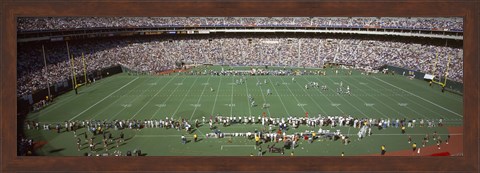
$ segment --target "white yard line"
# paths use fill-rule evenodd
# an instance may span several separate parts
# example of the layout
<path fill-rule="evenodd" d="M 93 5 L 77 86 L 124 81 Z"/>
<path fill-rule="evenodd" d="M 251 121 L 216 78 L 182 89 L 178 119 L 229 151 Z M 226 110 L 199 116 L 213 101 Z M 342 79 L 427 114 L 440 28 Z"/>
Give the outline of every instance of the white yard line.
<path fill-rule="evenodd" d="M 273 84 L 274 91 L 275 89 L 276 94 L 279 98 L 283 106 L 283 107 L 285 110 L 287 114 L 286 117 L 290 116 L 290 112 L 289 114 L 288 110 L 285 105 L 277 90 L 275 86 Z M 270 83 L 273 83 L 271 79 L 268 77 L 266 78 L 269 79 Z"/>
<path fill-rule="evenodd" d="M 212 109 L 211 116 L 213 116 L 215 108 L 216 102 L 217 102 L 218 94 L 221 84 L 222 78 L 221 76 L 220 79 L 219 86 L 218 84 L 217 90 L 213 91 L 216 92 L 216 96 L 214 102 L 213 108 Z"/>
<path fill-rule="evenodd" d="M 426 107 L 421 104 L 419 104 L 413 100 L 409 99 L 408 97 L 402 96 L 401 97 L 409 101 L 417 104 L 414 104 L 420 106 L 426 110 L 428 110 L 433 113 L 439 113 L 434 111 L 433 111 L 430 109 Z M 412 110 L 410 111 L 417 113 L 415 114 L 420 115 L 424 117 L 424 118 L 428 118 L 426 116 L 413 109 L 409 108 L 411 107 L 406 106 L 407 109 Z M 395 92 L 390 90 L 388 90 L 388 88 L 385 87 L 381 85 L 376 83 L 377 82 L 373 82 L 374 84 L 383 88 L 387 89 L 388 91 L 394 93 L 395 95 Z M 400 102 L 396 100 L 395 100 L 390 97 L 386 97 L 393 101 Z M 375 90 L 376 92 L 382 94 L 376 90 Z M 367 87 L 371 88 L 373 87 L 369 87 L 367 84 Z M 442 117 L 444 118 L 443 115 Z"/>
<path fill-rule="evenodd" d="M 438 107 L 450 112 L 451 113 L 452 113 L 458 116 L 463 117 L 463 116 L 455 112 L 441 106 L 428 100 L 421 97 L 417 95 L 403 89 L 398 87 L 383 80 L 376 77 L 372 77 L 378 80 L 391 86 L 401 90 L 414 96 L 421 99 Z"/>
<path fill-rule="evenodd" d="M 382 115 L 387 118 L 391 118 L 389 117 L 385 115 L 383 115 L 385 114 L 379 111 L 379 110 L 374 107 L 371 108 L 373 109 L 381 115 Z M 359 97 L 352 94 L 352 96 L 353 96 L 359 100 L 365 103 L 367 103 L 367 102 Z M 327 77 L 331 82 L 334 82 L 331 78 Z M 365 91 L 364 93 L 366 93 Z M 363 93 L 363 90 L 362 91 Z"/>
<path fill-rule="evenodd" d="M 341 98 L 353 107 L 358 111 L 365 116 L 365 117 L 370 118 L 370 117 L 353 104 L 343 97 L 341 97 Z M 318 92 L 324 96 L 328 98 L 327 99 L 331 102 L 326 95 L 321 92 L 318 90 L 316 91 Z M 321 81 L 318 76 L 316 78 L 320 80 Z M 330 79 L 333 83 L 333 79 L 332 81 L 329 77 L 329 81 Z M 323 81 L 322 84 L 324 84 Z"/>
<path fill-rule="evenodd" d="M 175 89 L 171 92 L 170 93 L 167 98 L 168 99 L 166 99 L 161 103 L 163 104 L 167 103 L 167 102 L 170 98 L 170 96 L 171 98 L 174 92 L 175 94 L 175 92 L 178 88 L 179 87 L 181 86 L 179 85 L 178 84 L 176 88 L 175 86 Z M 151 120 L 156 114 L 157 116 L 158 110 L 159 112 L 162 108 L 162 107 L 158 107 L 158 108 L 153 114 L 150 118 Z M 182 84 L 184 80 L 185 81 L 186 78 L 185 76 L 182 80 Z M 175 79 L 178 75 L 174 77 Z M 167 86 L 166 84 L 164 87 Z M 163 90 L 163 89 L 164 88 L 160 89 Z M 169 82 L 170 84 L 170 81 Z M 168 90 L 167 91 L 168 93 Z"/>
<path fill-rule="evenodd" d="M 302 87 L 302 91 L 304 91 L 309 97 L 320 109 L 324 114 L 324 115 L 328 115 L 327 114 L 323 108 L 317 103 L 307 91 L 306 89 L 301 86 L 298 82 L 294 82 L 299 86 L 300 86 L 301 89 Z M 306 80 L 307 82 L 311 82 L 309 81 L 308 81 L 303 75 L 302 78 Z M 344 112 L 342 110 L 337 107 L 335 108 L 339 109 L 343 114 Z M 317 90 L 317 92 L 319 92 L 321 91 L 318 91 L 318 87 L 317 89 L 313 88 L 313 90 Z M 330 103 L 332 103 L 329 99 L 325 96 Z"/>
<path fill-rule="evenodd" d="M 98 111 L 97 111 L 96 115 L 95 115 L 89 119 L 93 119 L 97 116 L 100 115 L 105 111 L 110 109 L 107 108 L 109 108 L 113 105 L 117 105 L 115 104 L 121 100 L 120 98 L 118 99 L 117 99 L 105 107 L 102 108 Z M 136 90 L 134 89 L 141 87 L 142 85 L 140 84 L 136 86 L 132 89 L 127 92 L 128 93 L 121 95 L 123 96 L 127 96 L 132 92 Z M 117 116 L 120 112 L 127 108 L 125 106 L 121 111 L 115 114 L 114 116 Z M 143 81 L 145 82 L 141 82 L 143 83 L 149 81 L 147 80 Z M 135 98 L 137 98 L 136 96 Z"/>
<path fill-rule="evenodd" d="M 458 97 L 449 97 L 445 95 L 442 95 L 442 97 L 446 98 L 444 99 L 449 99 L 454 100 L 460 103 L 463 103 L 463 97 L 461 97 L 461 99 L 456 98 Z M 415 85 L 420 87 L 424 87 L 425 86 L 419 83 L 420 82 L 415 82 L 415 80 L 410 80 L 405 77 L 405 79 L 404 80 Z"/>
<path fill-rule="evenodd" d="M 108 118 L 108 120 L 112 120 L 116 118 L 114 117 L 116 117 L 126 109 L 127 109 L 127 106 L 124 106 L 123 108 L 114 115 Z M 142 96 L 143 95 L 138 95 L 140 96 L 136 96 L 133 100 L 131 100 L 129 104 L 131 105 L 136 100 Z M 90 119 L 95 119 L 96 116 L 97 118 L 97 115 L 101 114 L 99 113 L 92 118 Z M 146 90 L 145 89 L 142 93 L 142 94 L 148 91 Z M 121 99 L 116 99 L 114 103 L 115 103 L 119 100 Z M 128 92 L 129 93 L 133 91 L 133 90 L 133 89 Z M 140 86 L 142 85 L 137 85 Z M 151 85 L 150 87 L 152 87 Z M 104 110 L 106 110 L 105 108 Z"/>
<path fill-rule="evenodd" d="M 200 102 L 206 87 L 208 86 L 206 85 L 205 85 L 201 94 L 197 102 L 198 105 Z M 195 108 L 189 120 L 191 120 L 195 113 L 198 107 L 195 107 Z M 211 77 L 210 75 L 209 78 L 208 78 L 206 83 L 208 83 Z"/>
<path fill-rule="evenodd" d="M 297 98 L 293 93 L 288 86 L 286 86 L 287 88 L 294 97 L 297 102 L 297 104 L 300 104 L 299 100 Z M 304 110 L 302 111 L 307 112 L 304 107 L 303 109 L 303 106 L 299 106 Z M 281 79 L 284 84 L 286 82 L 282 79 L 284 78 L 279 78 Z"/>
<path fill-rule="evenodd" d="M 133 119 L 141 110 L 143 110 L 144 107 L 150 103 L 150 101 L 154 99 L 160 92 L 161 91 L 166 87 L 164 86 L 167 86 L 172 80 L 178 76 L 177 74 L 176 76 L 175 76 L 168 81 L 167 84 L 164 85 L 161 89 L 157 91 L 155 95 L 148 100 L 147 103 L 146 103 L 132 116 L 129 120 Z M 148 87 L 150 88 L 154 86 L 153 84 L 152 86 Z"/>
<path fill-rule="evenodd" d="M 201 135 L 206 137 L 206 135 L 198 128 L 195 129 L 199 132 L 200 132 Z"/>
<path fill-rule="evenodd" d="M 267 102 L 263 92 L 263 90 L 260 84 L 260 89 L 262 97 L 263 97 L 264 103 L 266 103 Z M 271 114 L 269 110 L 269 107 L 267 107 L 268 116 L 269 116 L 270 118 Z M 270 83 L 271 85 L 271 82 Z"/>
<path fill-rule="evenodd" d="M 63 100 L 63 98 L 61 103 L 56 103 L 48 107 L 50 108 L 46 111 L 41 113 L 42 114 L 37 114 L 37 116 L 34 116 L 28 118 L 31 118 L 42 117 L 40 116 L 45 115 L 54 110 L 62 106 L 63 105 L 68 103 L 74 100 L 78 97 L 71 96 Z M 98 84 L 98 83 L 103 82 L 110 79 L 114 78 L 116 77 L 111 77 L 103 80 L 99 80 L 95 85 L 85 89 L 84 92 L 87 91 L 91 90 L 99 86 L 103 86 Z M 89 84 L 92 85 L 94 84 Z"/>
<path fill-rule="evenodd" d="M 244 82 L 245 82 L 246 93 L 247 95 L 246 94 L 247 102 L 247 106 L 249 110 L 249 115 L 252 116 L 251 107 L 250 105 L 249 107 L 250 102 L 249 104 L 248 96 L 249 92 L 248 87 L 248 82 L 245 80 L 247 79 L 246 77 Z"/>
<path fill-rule="evenodd" d="M 233 86 L 234 86 L 232 83 L 232 88 L 231 92 L 232 90 L 231 95 L 231 100 L 230 109 L 231 107 L 230 117 L 234 116 L 233 115 Z M 235 77 L 236 76 L 233 76 L 232 81 L 232 82 L 233 84 L 234 83 Z"/>
<path fill-rule="evenodd" d="M 409 97 L 403 96 L 402 97 L 412 102 L 417 103 L 415 104 L 425 109 L 426 110 L 427 110 L 435 114 L 439 114 L 440 112 L 440 116 L 443 118 L 446 118 L 442 116 L 440 111 L 439 113 L 437 110 L 433 110 L 424 106 L 423 104 L 419 104 L 419 103 L 413 100 L 408 98 Z M 382 85 L 377 84 L 375 84 L 380 86 Z M 385 87 L 382 86 L 384 89 Z M 426 116 L 423 117 L 427 118 Z M 395 91 L 390 91 L 393 92 Z"/>
<path fill-rule="evenodd" d="M 92 105 L 86 109 L 70 119 L 68 120 L 70 121 L 74 120 L 76 118 L 92 108 L 93 107 L 97 105 L 109 97 L 122 89 L 138 79 L 140 77 L 137 77 L 128 83 L 124 85 L 120 88 L 116 90 L 96 103 Z"/>
<path fill-rule="evenodd" d="M 171 92 L 170 93 L 167 98 L 167 99 L 164 100 L 162 104 L 168 103 L 167 102 L 170 98 L 171 97 L 173 96 L 173 92 L 174 94 L 176 90 L 177 92 L 178 87 L 180 87 L 180 85 L 177 85 L 177 87 L 175 87 L 175 89 Z M 152 117 L 149 118 L 152 119 L 156 114 L 157 116 L 158 111 L 159 111 L 163 108 L 161 107 L 160 107 L 154 112 L 156 113 L 153 113 Z M 182 80 L 182 84 L 184 80 L 185 81 L 186 78 L 185 76 Z M 167 91 L 168 93 L 168 90 Z"/>
<path fill-rule="evenodd" d="M 171 118 L 172 120 L 179 109 L 182 105 L 185 99 L 188 95 L 195 84 L 199 77 L 196 77 L 194 82 L 189 89 L 187 93 L 188 94 L 185 94 L 181 102 L 177 107 L 177 108 L 173 114 Z"/>
<path fill-rule="evenodd" d="M 117 103 L 120 99 L 118 99 L 111 103 L 106 107 L 102 108 L 100 112 L 99 112 L 91 118 L 89 119 L 93 119 L 97 116 L 101 114 L 106 110 L 113 105 L 117 105 L 113 103 Z M 127 109 L 127 106 L 124 106 L 123 108 L 114 115 L 113 116 L 109 116 L 108 120 L 112 120 L 113 119 L 121 113 L 126 109 Z M 144 93 L 148 91 L 148 90 L 143 90 L 141 94 L 137 96 L 135 96 L 135 98 L 129 102 L 130 105 L 136 100 L 140 97 L 142 97 Z M 125 94 L 123 95 L 127 95 L 132 92 L 135 91 L 136 88 L 143 86 L 143 85 L 140 84 L 138 85 L 129 91 Z M 152 87 L 153 87 L 153 85 L 148 88 L 150 89 Z M 147 79 L 145 82 L 148 81 Z"/>
<path fill-rule="evenodd" d="M 168 99 L 163 100 L 165 101 L 161 103 L 164 104 L 173 96 L 173 95 L 180 86 L 181 85 L 177 85 L 175 89 L 171 92 L 170 93 L 167 98 Z M 158 112 L 159 110 L 160 112 L 161 108 L 160 106 L 154 113 L 150 119 L 152 119 Z M 182 80 L 182 84 L 186 78 L 185 76 Z"/>
<path fill-rule="evenodd" d="M 408 119 L 412 119 L 408 117 L 404 114 L 403 114 L 390 106 L 384 103 L 384 102 L 373 96 L 369 95 L 369 97 L 370 97 L 377 101 L 381 104 L 394 111 L 399 115 L 401 115 L 406 118 Z M 366 94 L 366 95 L 370 94 L 368 93 L 363 90 L 359 90 L 362 92 Z M 346 83 L 354 84 L 352 83 L 350 83 L 349 80 L 345 80 Z M 350 86 L 354 86 L 356 85 L 352 85 Z M 369 87 L 368 84 L 367 87 Z M 375 90 L 374 88 L 373 90 Z"/>

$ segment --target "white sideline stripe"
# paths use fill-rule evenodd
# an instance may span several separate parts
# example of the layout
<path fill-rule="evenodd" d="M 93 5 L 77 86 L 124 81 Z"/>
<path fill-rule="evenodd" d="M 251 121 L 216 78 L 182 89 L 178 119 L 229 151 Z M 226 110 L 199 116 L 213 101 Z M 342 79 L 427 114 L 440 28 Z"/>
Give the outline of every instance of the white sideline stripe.
<path fill-rule="evenodd" d="M 221 149 L 222 151 L 224 147 L 252 147 L 253 146 L 256 151 L 256 146 L 254 145 L 221 145 Z"/>
<path fill-rule="evenodd" d="M 68 121 L 71 121 L 87 111 L 98 104 L 106 99 L 112 95 L 125 87 L 133 82 L 139 78 L 140 77 L 137 77 L 131 81 L 115 91 L 110 94 L 99 101 L 86 109 L 75 116 Z"/>
<path fill-rule="evenodd" d="M 421 99 L 438 107 L 448 111 L 458 116 L 463 117 L 463 116 L 457 113 L 452 111 L 437 104 L 423 98 L 417 95 L 405 90 L 394 85 L 380 79 L 376 77 L 372 77 L 380 81 L 396 88 L 408 93 Z"/>

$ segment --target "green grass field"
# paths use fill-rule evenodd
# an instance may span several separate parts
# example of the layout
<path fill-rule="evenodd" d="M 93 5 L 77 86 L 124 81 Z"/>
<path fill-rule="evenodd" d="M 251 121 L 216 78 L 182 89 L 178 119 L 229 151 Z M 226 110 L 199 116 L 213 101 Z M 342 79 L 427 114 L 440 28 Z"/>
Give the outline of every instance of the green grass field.
<path fill-rule="evenodd" d="M 245 76 L 247 83 L 238 85 L 234 81 L 244 77 L 236 76 L 184 75 L 177 73 L 165 76 L 136 76 L 123 73 L 100 80 L 91 85 L 81 87 L 77 96 L 73 91 L 57 97 L 53 104 L 38 112 L 29 114 L 26 120 L 34 120 L 43 123 L 54 123 L 69 120 L 160 119 L 167 117 L 175 119 L 183 118 L 192 121 L 205 117 L 209 119 L 210 115 L 235 116 L 261 116 L 264 111 L 268 117 L 286 117 L 290 116 L 303 117 L 307 111 L 310 117 L 321 115 L 350 115 L 354 117 L 380 118 L 433 119 L 437 120 L 443 118 L 448 126 L 461 126 L 463 121 L 463 97 L 449 92 L 442 93 L 438 86 L 430 87 L 427 82 L 419 80 L 411 80 L 404 76 L 379 74 L 369 75 L 361 75 L 359 71 L 354 71 L 353 75 L 344 75 L 343 70 L 339 75 L 332 74 L 332 69 L 327 69 L 327 76 L 309 75 L 295 76 L 295 82 L 292 82 L 292 76 Z M 227 139 L 205 138 L 204 134 L 211 132 L 207 124 L 195 130 L 201 140 L 195 143 L 191 134 L 173 129 L 145 128 L 139 131 L 128 129 L 123 130 L 128 140 L 117 149 L 124 153 L 129 150 L 140 149 L 149 156 L 245 156 L 258 153 L 254 141 L 241 137 L 235 137 L 230 144 Z M 316 141 L 310 144 L 302 140 L 294 151 L 296 156 L 338 156 L 342 151 L 349 155 L 364 155 L 380 152 L 379 147 L 384 143 L 390 151 L 401 150 L 412 148 L 407 142 L 407 135 L 402 135 L 399 128 L 390 128 L 379 130 L 372 128 L 373 135 L 358 141 L 356 135 L 359 129 L 348 127 L 333 127 L 355 139 L 348 145 L 342 145 L 340 141 Z M 34 130 L 25 130 L 25 134 L 36 141 L 47 141 L 45 145 L 36 151 L 41 155 L 82 155 L 89 150 L 82 136 L 83 147 L 82 151 L 77 151 L 76 142 L 72 132 L 65 132 L 58 134 L 54 131 Z M 413 141 L 419 144 L 426 133 L 438 132 L 445 139 L 448 133 L 446 127 L 420 128 L 407 129 L 407 134 L 412 136 Z M 250 132 L 263 128 L 261 124 L 244 125 L 236 124 L 228 127 L 216 126 L 223 132 Z M 308 82 L 317 82 L 321 85 L 328 85 L 329 91 L 323 91 L 317 88 L 304 89 Z M 335 90 L 341 84 L 350 87 L 352 95 L 338 95 Z M 291 129 L 287 133 L 310 131 L 318 131 L 318 127 L 301 126 L 297 129 Z M 246 94 L 251 94 L 256 102 L 257 107 L 251 107 Z M 183 134 L 191 141 L 182 146 L 180 138 Z M 109 128 L 109 132 L 116 138 L 120 132 Z M 268 109 L 262 109 L 263 102 L 271 105 Z M 86 129 L 79 129 L 77 133 L 82 134 Z M 101 134 L 94 140 L 100 143 Z M 267 95 L 267 89 L 272 90 L 272 95 Z M 267 153 L 268 157 L 281 155 Z M 264 151 L 267 144 L 261 144 Z M 257 80 L 263 85 L 257 86 Z M 99 150 L 98 153 L 102 153 L 106 150 Z M 111 154 L 115 147 L 109 150 Z M 323 130 L 331 127 L 322 127 Z M 436 144 L 430 141 L 429 145 Z M 292 151 L 287 150 L 286 155 Z"/>

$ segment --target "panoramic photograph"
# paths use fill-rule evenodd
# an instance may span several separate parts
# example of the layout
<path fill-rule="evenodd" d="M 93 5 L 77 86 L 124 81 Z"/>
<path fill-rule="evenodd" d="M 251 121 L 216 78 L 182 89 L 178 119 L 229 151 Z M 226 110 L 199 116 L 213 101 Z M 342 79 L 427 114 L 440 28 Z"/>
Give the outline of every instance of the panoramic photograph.
<path fill-rule="evenodd" d="M 91 17 L 17 17 L 17 156 L 24 156 L 210 156 L 294 157 L 309 156 L 407 156 L 411 157 L 450 156 L 463 156 L 464 99 L 463 94 L 463 18 L 459 17 Z"/>

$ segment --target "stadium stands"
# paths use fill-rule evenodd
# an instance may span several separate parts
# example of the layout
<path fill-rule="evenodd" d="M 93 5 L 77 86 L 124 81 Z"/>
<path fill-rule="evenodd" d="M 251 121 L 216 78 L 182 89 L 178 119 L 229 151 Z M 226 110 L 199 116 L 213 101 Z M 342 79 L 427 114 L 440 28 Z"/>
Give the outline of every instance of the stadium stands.
<path fill-rule="evenodd" d="M 98 28 L 124 28 L 147 27 L 164 27 L 187 26 L 193 27 L 200 26 L 230 27 L 237 26 L 264 26 L 287 27 L 333 27 L 356 28 L 391 28 L 404 29 L 454 31 L 463 31 L 463 18 L 437 18 L 415 17 L 404 17 L 400 18 L 396 17 L 337 17 L 241 17 L 148 17 L 48 17 L 40 18 L 37 17 L 33 18 L 18 18 L 18 31 L 22 32 L 29 31 L 64 30 Z"/>
<path fill-rule="evenodd" d="M 241 66 L 261 66 L 265 65 L 274 66 L 320 67 L 327 62 L 333 62 L 354 65 L 358 68 L 379 67 L 385 64 L 430 73 L 433 65 L 437 60 L 437 56 L 441 57 L 437 65 L 436 76 L 441 71 L 445 70 L 449 55 L 452 57 L 449 73 L 449 79 L 461 82 L 463 77 L 463 49 L 440 46 L 424 45 L 414 43 L 396 42 L 392 40 L 374 40 L 323 38 L 292 38 L 270 37 L 245 37 L 205 36 L 198 38 L 186 37 L 179 40 L 173 40 L 166 38 L 151 37 L 107 39 L 92 41 L 87 40 L 70 43 L 70 50 L 75 60 L 76 71 L 79 75 L 83 75 L 83 67 L 81 53 L 85 54 L 88 72 L 117 65 L 120 63 L 134 70 L 149 73 L 154 73 L 175 68 L 175 61 L 182 59 L 188 63 L 202 63 Z M 71 72 L 70 63 L 67 58 L 66 44 L 62 42 L 46 44 L 46 53 L 48 65 L 48 73 L 44 66 L 41 45 L 19 45 L 18 62 L 18 96 L 30 93 L 36 90 L 46 88 L 46 82 L 50 81 L 51 85 L 69 79 Z"/>

